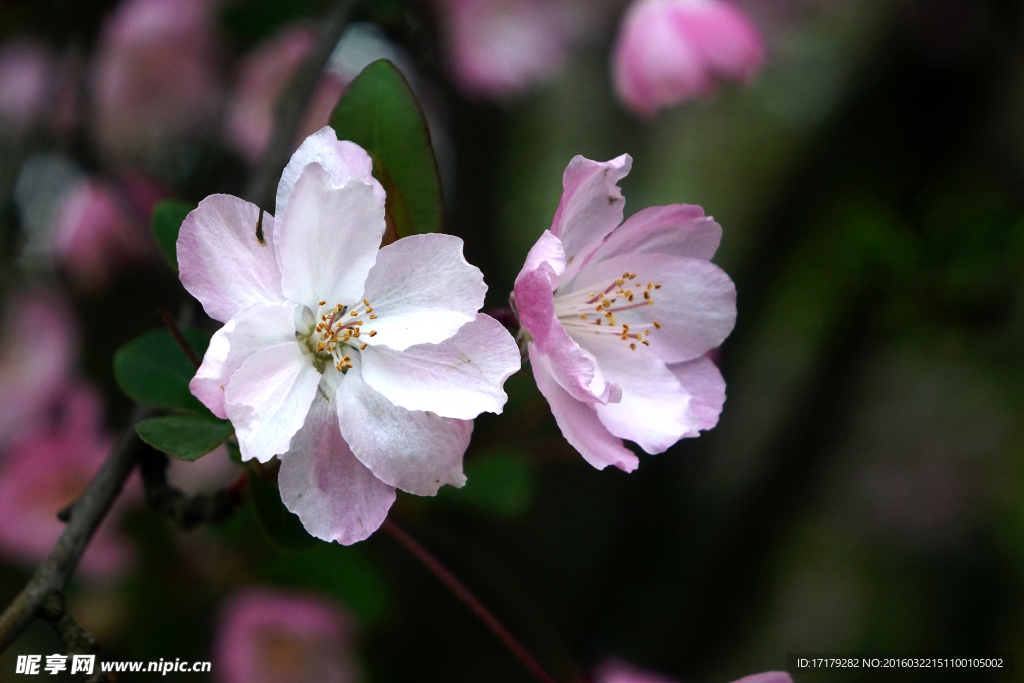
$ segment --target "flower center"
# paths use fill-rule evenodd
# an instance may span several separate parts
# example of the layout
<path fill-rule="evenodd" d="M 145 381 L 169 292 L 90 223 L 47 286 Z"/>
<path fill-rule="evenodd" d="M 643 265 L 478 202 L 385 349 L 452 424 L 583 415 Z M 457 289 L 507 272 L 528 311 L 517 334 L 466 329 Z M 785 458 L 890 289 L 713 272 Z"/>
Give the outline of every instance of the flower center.
<path fill-rule="evenodd" d="M 655 305 L 654 292 L 661 288 L 661 284 L 649 282 L 644 285 L 635 272 L 625 271 L 621 277 L 611 281 L 603 291 L 579 291 L 555 297 L 555 312 L 562 324 L 570 334 L 583 332 L 617 336 L 635 350 L 638 342 L 646 346 L 650 345 L 648 339 L 652 331 L 662 328 L 658 321 L 633 325 L 621 324 L 616 320 L 615 313 Z"/>
<path fill-rule="evenodd" d="M 316 345 L 316 356 L 329 356 L 338 370 L 343 372 L 352 367 L 351 357 L 344 352 L 350 347 L 364 350 L 368 344 L 361 341 L 364 324 L 377 318 L 368 300 L 364 298 L 361 303 L 350 308 L 339 303 L 325 310 L 326 300 L 320 302 L 318 312 L 321 312 L 313 334 L 313 340 Z M 378 333 L 374 330 L 369 330 L 366 336 L 373 337 Z"/>

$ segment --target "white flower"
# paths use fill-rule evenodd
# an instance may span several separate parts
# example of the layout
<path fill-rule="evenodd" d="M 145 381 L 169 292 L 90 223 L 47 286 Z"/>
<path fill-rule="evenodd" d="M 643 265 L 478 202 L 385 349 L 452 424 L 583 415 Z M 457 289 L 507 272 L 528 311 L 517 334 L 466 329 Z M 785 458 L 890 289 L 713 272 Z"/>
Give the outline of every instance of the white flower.
<path fill-rule="evenodd" d="M 383 521 L 398 488 L 419 495 L 434 495 L 442 484 L 463 485 L 462 457 L 472 432 L 472 419 L 483 411 L 500 412 L 506 399 L 501 384 L 521 366 L 515 342 L 498 322 L 479 312 L 486 289 L 480 270 L 464 261 L 461 239 L 441 234 L 411 236 L 378 250 L 385 228 L 384 191 L 371 175 L 372 163 L 365 151 L 351 142 L 339 142 L 328 126 L 304 141 L 285 169 L 277 192 L 277 218 L 264 214 L 262 244 L 256 236 L 259 208 L 230 195 L 208 196 L 182 225 L 177 247 L 181 282 L 224 327 L 215 334 L 190 390 L 216 414 L 233 422 L 243 460 L 267 461 L 281 455 L 279 482 L 284 503 L 315 537 L 349 544 L 368 537 Z"/>

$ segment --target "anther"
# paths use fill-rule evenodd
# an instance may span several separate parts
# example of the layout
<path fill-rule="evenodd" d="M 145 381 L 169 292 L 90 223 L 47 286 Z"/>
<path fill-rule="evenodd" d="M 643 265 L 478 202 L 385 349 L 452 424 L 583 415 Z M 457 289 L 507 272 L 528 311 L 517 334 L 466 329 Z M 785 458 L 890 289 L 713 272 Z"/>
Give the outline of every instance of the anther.
<path fill-rule="evenodd" d="M 649 346 L 650 344 L 648 340 L 642 340 L 642 342 L 645 346 Z"/>
<path fill-rule="evenodd" d="M 373 330 L 369 332 L 369 337 L 373 338 L 377 334 L 376 330 Z"/>
<path fill-rule="evenodd" d="M 360 347 L 360 350 L 365 350 L 368 344 L 367 343 L 363 343 Z"/>
<path fill-rule="evenodd" d="M 324 306 L 326 304 L 326 300 L 321 300 L 318 305 L 320 306 Z"/>
<path fill-rule="evenodd" d="M 365 306 L 369 306 L 369 303 L 367 299 L 365 298 L 362 299 L 362 300 Z"/>
<path fill-rule="evenodd" d="M 635 350 L 636 349 L 636 345 L 635 343 L 631 343 L 630 346 L 631 350 Z"/>
<path fill-rule="evenodd" d="M 656 329 L 661 329 L 661 324 L 657 321 L 653 321 L 653 324 Z"/>
<path fill-rule="evenodd" d="M 375 315 L 371 315 L 368 317 L 372 320 L 377 318 L 377 315 L 373 314 Z"/>
<path fill-rule="evenodd" d="M 352 311 L 349 315 L 354 317 L 355 316 L 359 314 L 355 311 Z"/>

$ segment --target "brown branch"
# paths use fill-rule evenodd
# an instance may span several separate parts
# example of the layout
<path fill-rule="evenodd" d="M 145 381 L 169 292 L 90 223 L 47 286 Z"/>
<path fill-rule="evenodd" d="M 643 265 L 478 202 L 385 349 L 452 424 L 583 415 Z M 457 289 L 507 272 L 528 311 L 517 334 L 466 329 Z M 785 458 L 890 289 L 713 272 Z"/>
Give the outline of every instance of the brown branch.
<path fill-rule="evenodd" d="M 271 192 L 275 189 L 284 167 L 288 160 L 312 98 L 319 84 L 325 67 L 345 28 L 354 0 L 338 0 L 325 18 L 317 44 L 279 106 L 277 128 L 263 159 L 260 167 L 251 179 L 246 189 L 244 198 L 264 208 L 272 204 Z"/>
<path fill-rule="evenodd" d="M 543 683 L 558 683 L 511 634 L 497 618 L 476 598 L 474 594 L 420 544 L 392 521 L 386 519 L 380 529 L 391 536 L 414 556 L 443 583 L 493 632 L 536 678 Z"/>
<path fill-rule="evenodd" d="M 137 460 L 140 442 L 134 428 L 135 423 L 151 415 L 149 410 L 136 405 L 131 419 L 116 445 L 79 499 L 62 513 L 68 516 L 67 526 L 48 556 L 36 570 L 26 585 L 0 616 L 0 652 L 6 650 L 35 618 L 46 617 L 45 607 L 55 594 L 62 601 L 63 592 L 90 540 L 112 505 Z M 344 29 L 353 0 L 338 0 L 327 17 L 319 41 L 305 67 L 298 75 L 292 95 L 280 111 L 271 143 L 246 192 L 247 198 L 258 203 L 264 201 L 280 175 L 324 67 Z M 55 626 L 70 633 L 71 623 L 58 617 Z"/>

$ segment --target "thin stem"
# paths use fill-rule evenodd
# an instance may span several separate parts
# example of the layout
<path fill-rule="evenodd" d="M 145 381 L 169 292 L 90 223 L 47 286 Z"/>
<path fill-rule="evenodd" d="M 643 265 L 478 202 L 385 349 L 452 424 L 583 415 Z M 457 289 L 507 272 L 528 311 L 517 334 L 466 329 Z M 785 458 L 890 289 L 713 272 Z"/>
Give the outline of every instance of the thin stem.
<path fill-rule="evenodd" d="M 278 127 L 259 168 L 250 181 L 245 192 L 244 198 L 264 208 L 271 200 L 271 192 L 276 186 L 282 170 L 287 162 L 311 100 L 319 84 L 324 69 L 347 24 L 348 17 L 354 4 L 354 0 L 339 0 L 325 18 L 318 42 L 305 64 L 303 69 L 287 92 L 279 108 Z"/>
<path fill-rule="evenodd" d="M 173 316 L 168 311 L 161 309 L 157 309 L 166 327 L 176 342 L 185 354 L 194 367 L 198 370 L 201 365 L 201 360 L 196 354 L 180 329 Z"/>
<path fill-rule="evenodd" d="M 392 537 L 415 557 L 443 583 L 496 635 L 536 678 L 544 683 L 557 683 L 556 679 L 549 674 L 510 633 L 504 626 L 475 596 L 471 591 L 421 545 L 392 521 L 386 519 L 380 529 Z"/>

